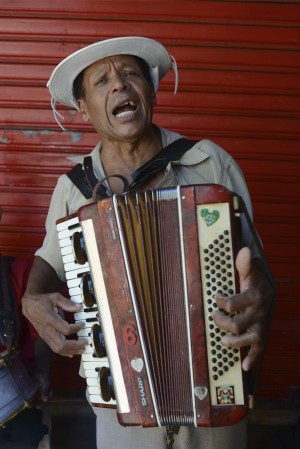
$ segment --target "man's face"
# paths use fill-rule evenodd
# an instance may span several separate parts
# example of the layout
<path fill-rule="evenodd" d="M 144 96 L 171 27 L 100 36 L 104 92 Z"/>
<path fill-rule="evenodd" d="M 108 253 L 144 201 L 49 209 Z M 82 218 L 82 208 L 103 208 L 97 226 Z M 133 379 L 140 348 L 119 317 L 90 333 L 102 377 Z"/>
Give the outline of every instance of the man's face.
<path fill-rule="evenodd" d="M 83 79 L 84 99 L 79 100 L 79 106 L 84 120 L 91 122 L 103 140 L 107 139 L 112 141 L 117 140 L 126 141 L 130 142 L 141 138 L 150 128 L 152 121 L 152 109 L 156 102 L 156 98 L 152 84 L 146 81 L 137 60 L 133 56 L 125 55 L 119 55 L 104 59 L 93 64 L 85 70 Z"/>

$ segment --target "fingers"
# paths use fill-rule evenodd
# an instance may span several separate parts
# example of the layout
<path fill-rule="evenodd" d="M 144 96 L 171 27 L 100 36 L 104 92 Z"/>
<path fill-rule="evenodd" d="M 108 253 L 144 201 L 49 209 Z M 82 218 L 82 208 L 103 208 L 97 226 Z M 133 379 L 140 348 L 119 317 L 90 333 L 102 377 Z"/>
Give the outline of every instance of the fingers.
<path fill-rule="evenodd" d="M 220 311 L 215 311 L 213 317 L 217 326 L 223 329 L 228 333 L 221 338 L 221 344 L 226 347 L 230 348 L 237 347 L 237 348 L 250 347 L 250 349 L 247 355 L 244 359 L 242 365 L 243 370 L 248 371 L 257 361 L 263 350 L 263 325 L 259 322 L 247 327 L 247 321 L 251 321 L 251 315 L 244 323 L 242 327 L 246 327 L 246 331 L 239 333 L 239 329 L 240 323 L 237 322 L 238 314 L 233 317 L 226 316 Z"/>
<path fill-rule="evenodd" d="M 263 346 L 260 344 L 255 344 L 251 346 L 249 351 L 247 355 L 244 359 L 242 363 L 242 369 L 245 371 L 249 371 L 255 364 L 257 362 L 263 351 Z"/>
<path fill-rule="evenodd" d="M 41 315 L 41 310 L 40 313 L 36 313 L 35 318 L 33 322 L 38 331 L 41 336 L 44 333 L 45 327 L 52 328 L 61 333 L 65 336 L 69 336 L 73 334 L 78 333 L 84 326 L 84 322 L 69 323 L 64 319 L 62 317 L 58 311 L 54 309 L 49 308 L 47 315 Z"/>
<path fill-rule="evenodd" d="M 87 341 L 82 339 L 77 339 L 79 340 L 67 340 L 63 341 L 63 344 L 57 349 L 57 353 L 63 356 L 66 356 L 71 358 L 75 355 L 81 355 L 83 352 L 85 347 L 88 343 Z"/>
<path fill-rule="evenodd" d="M 61 309 L 71 312 L 77 311 L 82 308 L 82 304 L 76 304 L 65 298 L 59 293 L 46 294 L 33 296 L 23 298 L 23 313 L 31 322 L 41 337 L 50 347 L 53 351 L 61 355 L 72 357 L 78 354 L 82 354 L 86 342 L 81 339 L 67 339 L 66 337 L 79 332 L 84 326 L 84 322 L 70 323 L 63 319 L 60 313 Z"/>
<path fill-rule="evenodd" d="M 53 305 L 54 305 L 62 309 L 67 312 L 75 313 L 81 310 L 82 308 L 82 303 L 76 303 L 66 298 L 60 294 L 53 294 Z"/>
<path fill-rule="evenodd" d="M 214 320 L 217 326 L 232 334 L 240 334 L 247 331 L 253 324 L 261 322 L 264 316 L 264 312 L 263 308 L 259 306 L 261 301 L 260 296 L 253 293 L 253 295 L 249 294 L 249 299 L 246 294 L 241 295 L 237 295 L 230 298 L 225 298 L 220 295 L 216 296 L 216 302 L 220 310 L 215 310 L 213 313 Z"/>
<path fill-rule="evenodd" d="M 83 353 L 85 346 L 89 343 L 84 339 L 67 339 L 66 336 L 52 327 L 46 325 L 44 329 L 40 336 L 45 340 L 52 350 L 54 352 L 63 356 L 72 357 L 75 355 L 79 355 Z"/>

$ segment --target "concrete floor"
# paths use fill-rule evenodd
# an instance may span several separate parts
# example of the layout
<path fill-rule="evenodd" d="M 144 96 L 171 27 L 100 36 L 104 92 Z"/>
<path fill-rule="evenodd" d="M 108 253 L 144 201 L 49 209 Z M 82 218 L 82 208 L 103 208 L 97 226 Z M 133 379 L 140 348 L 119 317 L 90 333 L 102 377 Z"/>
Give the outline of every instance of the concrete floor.
<path fill-rule="evenodd" d="M 26 410 L 20 414 L 4 428 L 0 429 L 0 449 L 96 449 L 95 440 L 95 419 L 92 411 L 88 405 L 84 403 L 65 404 L 61 402 L 51 407 L 51 418 L 48 423 L 50 433 L 46 436 L 48 429 L 42 422 L 42 414 L 40 410 Z M 275 408 L 262 409 L 249 417 L 248 436 L 248 449 L 300 449 L 300 438 L 299 411 L 297 407 L 287 409 L 285 405 L 281 410 L 279 403 L 277 413 L 274 413 Z M 39 447 L 39 442 L 45 433 L 46 437 Z"/>

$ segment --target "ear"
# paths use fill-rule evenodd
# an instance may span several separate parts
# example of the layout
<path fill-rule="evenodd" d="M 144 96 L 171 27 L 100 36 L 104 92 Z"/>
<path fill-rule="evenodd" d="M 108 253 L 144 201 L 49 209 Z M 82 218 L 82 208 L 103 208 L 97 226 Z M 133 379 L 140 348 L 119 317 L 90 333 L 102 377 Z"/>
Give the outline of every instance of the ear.
<path fill-rule="evenodd" d="M 79 99 L 78 102 L 78 106 L 81 114 L 84 121 L 87 122 L 90 120 L 89 117 L 89 113 L 88 115 L 86 104 L 84 100 L 83 99 Z"/>

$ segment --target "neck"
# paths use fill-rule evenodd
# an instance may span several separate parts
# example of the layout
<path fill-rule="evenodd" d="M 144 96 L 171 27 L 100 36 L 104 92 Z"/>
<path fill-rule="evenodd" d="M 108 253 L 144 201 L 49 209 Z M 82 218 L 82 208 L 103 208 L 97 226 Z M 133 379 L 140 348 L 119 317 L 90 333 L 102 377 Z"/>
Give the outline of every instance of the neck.
<path fill-rule="evenodd" d="M 159 129 L 154 126 L 152 126 L 151 130 L 141 138 L 133 141 L 112 141 L 105 138 L 102 142 L 101 158 L 106 177 L 115 174 L 120 174 L 124 176 L 131 182 L 131 173 L 149 160 L 162 149 L 161 137 Z"/>

